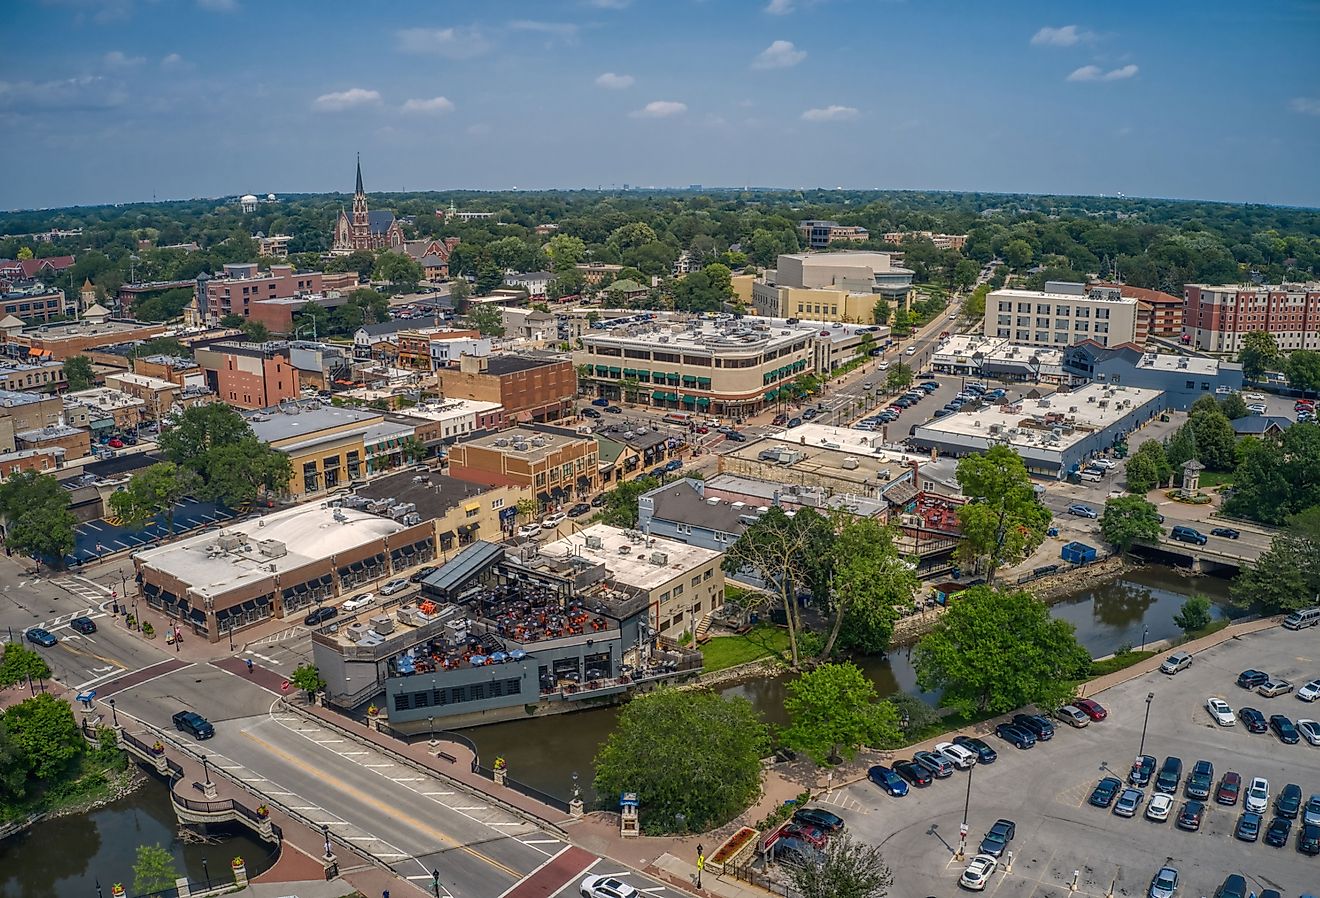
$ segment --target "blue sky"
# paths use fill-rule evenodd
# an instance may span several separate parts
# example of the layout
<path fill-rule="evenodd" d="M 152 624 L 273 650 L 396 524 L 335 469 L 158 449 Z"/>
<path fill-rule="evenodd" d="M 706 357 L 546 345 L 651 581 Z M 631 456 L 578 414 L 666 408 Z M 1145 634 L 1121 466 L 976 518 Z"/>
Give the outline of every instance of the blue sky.
<path fill-rule="evenodd" d="M 1115 0 L 1094 3 L 928 0 L 542 0 L 538 2 L 393 2 L 377 0 L 9 0 L 6 49 L 0 56 L 0 155 L 8 171 L 0 208 L 258 193 L 351 190 L 354 153 L 361 151 L 368 190 L 721 185 L 935 189 L 1145 195 L 1320 206 L 1320 1 Z"/>

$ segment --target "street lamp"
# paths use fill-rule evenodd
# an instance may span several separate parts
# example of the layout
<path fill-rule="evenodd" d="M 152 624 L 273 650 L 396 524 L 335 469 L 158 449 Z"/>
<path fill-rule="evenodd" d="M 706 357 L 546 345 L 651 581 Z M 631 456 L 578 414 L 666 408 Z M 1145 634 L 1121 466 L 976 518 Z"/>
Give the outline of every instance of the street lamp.
<path fill-rule="evenodd" d="M 108 699 L 108 703 L 111 709 L 112 713 L 113 727 L 118 728 L 116 701 L 113 697 Z"/>
<path fill-rule="evenodd" d="M 434 746 L 436 745 L 436 741 L 434 729 L 434 715 L 428 715 L 428 719 L 429 739 L 430 745 Z"/>
<path fill-rule="evenodd" d="M 1141 642 L 1141 651 L 1143 651 L 1147 640 L 1148 630 L 1148 625 L 1143 625 L 1143 634 Z"/>
<path fill-rule="evenodd" d="M 231 615 L 228 630 L 229 642 L 229 646 L 232 652 L 235 648 L 235 645 L 233 636 L 234 626 L 234 619 Z"/>
<path fill-rule="evenodd" d="M 1144 755 L 1144 746 L 1151 703 L 1154 697 L 1154 692 L 1148 692 L 1145 701 L 1146 706 L 1145 715 L 1143 721 L 1143 727 L 1140 745 L 1138 755 Z"/>
<path fill-rule="evenodd" d="M 328 859 L 333 857 L 329 833 L 329 828 L 328 824 L 322 824 L 324 843 L 325 857 Z"/>
<path fill-rule="evenodd" d="M 209 775 L 209 766 L 207 754 L 201 754 L 200 756 L 204 770 L 204 785 L 210 785 L 211 783 Z"/>
<path fill-rule="evenodd" d="M 95 887 L 97 892 L 98 898 L 103 898 L 102 886 L 99 882 L 99 877 L 95 877 Z"/>
<path fill-rule="evenodd" d="M 965 859 L 966 838 L 968 830 L 968 824 L 970 801 L 972 782 L 972 775 L 976 767 L 975 762 L 968 770 L 968 776 L 963 818 L 960 828 L 960 839 L 958 851 L 956 856 L 959 861 Z"/>
<path fill-rule="evenodd" d="M 211 882 L 207 860 L 204 856 L 201 861 L 202 863 L 203 869 L 208 891 L 211 889 Z"/>
<path fill-rule="evenodd" d="M 580 799 L 580 789 L 578 784 L 579 776 L 577 771 L 573 771 L 571 775 L 573 800 L 576 801 Z"/>

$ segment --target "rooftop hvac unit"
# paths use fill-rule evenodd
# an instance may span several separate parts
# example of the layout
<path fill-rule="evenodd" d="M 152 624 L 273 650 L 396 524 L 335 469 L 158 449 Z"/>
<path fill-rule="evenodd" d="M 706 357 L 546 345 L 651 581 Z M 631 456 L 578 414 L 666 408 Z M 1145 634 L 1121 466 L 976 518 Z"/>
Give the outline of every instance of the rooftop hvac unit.
<path fill-rule="evenodd" d="M 651 564 L 658 566 L 665 566 L 668 562 L 668 554 L 664 552 L 652 552 L 649 559 Z"/>
<path fill-rule="evenodd" d="M 717 506 L 721 500 L 717 497 L 709 497 L 705 500 L 707 505 L 712 506 Z"/>
<path fill-rule="evenodd" d="M 524 442 L 514 442 L 512 446 L 513 450 L 519 452 L 524 452 L 528 451 L 530 447 L 528 443 Z"/>
<path fill-rule="evenodd" d="M 405 526 L 414 526 L 420 523 L 421 519 L 420 515 L 415 512 L 411 512 L 404 515 L 402 522 Z"/>
<path fill-rule="evenodd" d="M 332 514 L 334 522 L 346 523 L 348 519 L 347 517 L 341 509 L 335 508 Z"/>
<path fill-rule="evenodd" d="M 222 531 L 217 538 L 217 543 L 220 548 L 231 551 L 237 549 L 243 544 L 244 538 L 243 534 Z"/>
<path fill-rule="evenodd" d="M 406 515 L 416 511 L 416 505 L 413 503 L 401 503 L 393 505 L 389 508 L 389 517 L 396 520 L 401 518 Z"/>
<path fill-rule="evenodd" d="M 496 438 L 494 445 L 501 448 L 510 446 L 511 441 L 507 438 Z"/>
<path fill-rule="evenodd" d="M 842 468 L 846 470 L 856 470 L 859 466 L 859 462 L 856 458 L 850 457 L 843 460 L 842 464 Z"/>
<path fill-rule="evenodd" d="M 588 535 L 585 540 L 586 548 L 598 550 L 603 549 L 603 541 L 601 537 L 597 535 Z"/>
<path fill-rule="evenodd" d="M 390 633 L 394 630 L 395 622 L 394 618 L 386 614 L 372 616 L 369 620 L 372 630 L 379 634 L 384 635 Z"/>
<path fill-rule="evenodd" d="M 367 627 L 361 623 L 356 622 L 347 626 L 347 633 L 349 638 L 354 641 L 361 639 L 367 633 Z"/>
<path fill-rule="evenodd" d="M 735 509 L 742 509 L 747 504 L 741 501 L 740 501 L 736 501 L 731 503 L 731 507 Z M 790 492 L 792 489 L 790 486 Z"/>
<path fill-rule="evenodd" d="M 272 539 L 262 540 L 257 543 L 260 554 L 269 558 L 279 558 L 284 557 L 287 553 L 287 547 L 283 541 Z"/>
<path fill-rule="evenodd" d="M 1069 408 L 1069 412 L 1072 413 L 1076 413 L 1080 410 L 1078 406 L 1070 406 Z"/>
<path fill-rule="evenodd" d="M 1090 403 L 1094 403 L 1097 401 L 1095 396 L 1093 395 L 1087 397 L 1087 402 Z"/>

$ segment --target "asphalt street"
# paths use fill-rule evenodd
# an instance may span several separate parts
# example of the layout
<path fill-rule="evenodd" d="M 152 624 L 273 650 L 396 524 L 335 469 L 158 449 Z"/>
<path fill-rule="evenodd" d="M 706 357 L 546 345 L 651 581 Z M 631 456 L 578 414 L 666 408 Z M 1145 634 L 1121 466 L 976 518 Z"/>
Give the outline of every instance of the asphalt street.
<path fill-rule="evenodd" d="M 1255 666 L 1299 684 L 1320 674 L 1314 631 L 1293 632 L 1275 628 L 1228 641 L 1195 656 L 1192 667 L 1172 677 L 1154 671 L 1093 697 L 1109 708 L 1109 719 L 1076 731 L 1060 724 L 1054 739 L 1022 752 L 992 735 L 984 737 L 1000 755 L 994 764 L 975 767 L 970 792 L 969 843 L 973 848 L 997 818 L 1010 818 L 1018 824 L 1011 871 L 998 870 L 984 894 L 1001 898 L 1041 898 L 1073 894 L 1091 896 L 1144 894 L 1154 872 L 1167 863 L 1181 870 L 1183 896 L 1210 895 L 1228 873 L 1243 873 L 1254 892 L 1270 887 L 1294 896 L 1320 881 L 1320 860 L 1295 851 L 1296 823 L 1287 848 L 1237 841 L 1232 834 L 1241 809 L 1210 803 L 1200 832 L 1187 832 L 1143 818 L 1123 819 L 1086 802 L 1093 787 L 1106 774 L 1124 778 L 1142 742 L 1146 694 L 1153 694 L 1144 751 L 1161 759 L 1172 754 L 1183 759 L 1185 772 L 1201 757 L 1215 764 L 1215 782 L 1226 771 L 1268 778 L 1275 793 L 1286 783 L 1298 783 L 1306 796 L 1320 792 L 1320 749 L 1304 742 L 1285 746 L 1271 734 L 1249 735 L 1242 726 L 1217 728 L 1203 707 L 1207 696 L 1221 695 L 1235 708 L 1250 704 L 1265 713 L 1315 718 L 1320 709 L 1289 696 L 1267 699 L 1237 688 L 1233 681 L 1239 671 Z M 830 792 L 823 803 L 844 818 L 854 835 L 881 846 L 893 863 L 899 895 L 952 895 L 964 864 L 953 859 L 968 791 L 965 772 L 894 800 L 866 781 Z M 1068 892 L 1075 870 L 1078 875 L 1078 892 Z M 1176 809 L 1185 801 L 1180 789 Z"/>

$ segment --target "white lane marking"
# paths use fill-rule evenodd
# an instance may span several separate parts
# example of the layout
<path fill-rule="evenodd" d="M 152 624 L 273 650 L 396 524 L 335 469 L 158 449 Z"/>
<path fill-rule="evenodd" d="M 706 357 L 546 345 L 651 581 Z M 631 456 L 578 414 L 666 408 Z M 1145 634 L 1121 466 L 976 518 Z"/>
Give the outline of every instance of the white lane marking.
<path fill-rule="evenodd" d="M 364 755 L 370 754 L 368 751 L 350 751 L 348 752 L 340 752 L 341 755 L 345 757 Z"/>
<path fill-rule="evenodd" d="M 524 845 L 559 844 L 562 840 L 555 839 L 545 839 L 541 840 L 521 840 Z"/>
<path fill-rule="evenodd" d="M 420 782 L 425 780 L 425 777 L 407 777 L 403 778 L 390 778 L 395 782 L 401 783 L 406 782 Z"/>
<path fill-rule="evenodd" d="M 521 821 L 514 821 L 510 822 L 491 822 L 486 825 L 496 827 L 511 827 L 524 825 Z M 522 843 L 526 845 L 530 843 Z"/>
<path fill-rule="evenodd" d="M 303 811 L 324 810 L 316 806 L 291 806 L 291 810 Z"/>
<path fill-rule="evenodd" d="M 482 805 L 484 806 L 455 806 L 451 808 L 452 810 L 463 811 L 485 810 L 489 807 Z"/>
<path fill-rule="evenodd" d="M 514 891 L 524 882 L 530 879 L 568 850 L 571 846 L 567 845 L 558 852 L 550 856 L 543 862 L 531 871 L 524 877 L 500 894 L 497 898 L 504 898 Z M 575 875 L 572 879 L 576 879 Z"/>
<path fill-rule="evenodd" d="M 429 791 L 422 794 L 429 796 L 449 796 L 456 793 L 453 791 Z"/>
<path fill-rule="evenodd" d="M 576 874 L 567 882 L 566 882 L 554 892 L 550 894 L 547 898 L 555 898 L 569 888 L 574 885 L 578 878 L 591 870 L 600 862 L 601 858 L 595 858 L 587 867 Z"/>
<path fill-rule="evenodd" d="M 326 825 L 345 825 L 343 826 L 351 825 L 346 821 L 333 820 L 331 821 L 314 821 L 319 825 L 325 826 Z"/>

